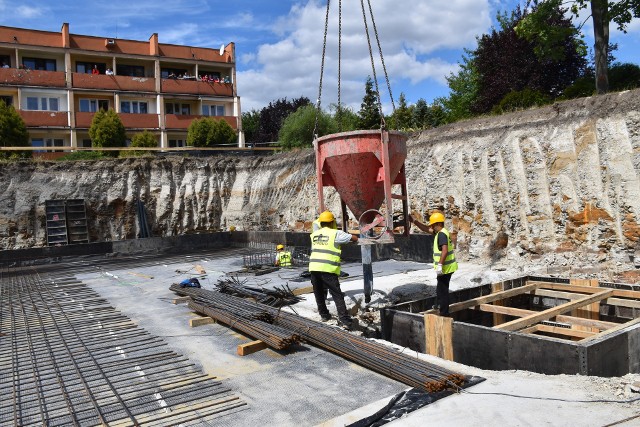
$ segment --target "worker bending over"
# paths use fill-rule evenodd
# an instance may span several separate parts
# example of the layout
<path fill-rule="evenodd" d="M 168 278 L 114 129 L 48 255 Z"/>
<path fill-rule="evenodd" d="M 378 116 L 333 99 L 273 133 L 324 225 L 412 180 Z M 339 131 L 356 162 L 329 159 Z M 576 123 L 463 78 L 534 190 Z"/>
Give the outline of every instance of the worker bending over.
<path fill-rule="evenodd" d="M 455 249 L 451 239 L 449 231 L 444 227 L 445 216 L 439 212 L 434 212 L 429 219 L 429 226 L 426 225 L 409 216 L 409 221 L 414 224 L 421 230 L 425 232 L 434 234 L 433 255 L 434 267 L 437 277 L 436 300 L 436 305 L 432 308 L 439 309 L 439 314 L 445 316 L 449 315 L 449 286 L 452 274 L 458 269 L 455 254 Z"/>
<path fill-rule="evenodd" d="M 330 292 L 335 303 L 339 319 L 338 323 L 347 329 L 351 327 L 352 319 L 348 313 L 339 281 L 341 256 L 341 244 L 359 241 L 357 236 L 337 229 L 334 215 L 329 211 L 324 211 L 319 218 L 320 228 L 311 234 L 311 251 L 309 269 L 318 311 L 323 321 L 331 320 L 325 301 L 326 289 Z"/>
<path fill-rule="evenodd" d="M 292 259 L 290 251 L 285 251 L 284 245 L 278 244 L 276 248 L 276 256 L 275 265 L 281 267 L 292 267 Z"/>

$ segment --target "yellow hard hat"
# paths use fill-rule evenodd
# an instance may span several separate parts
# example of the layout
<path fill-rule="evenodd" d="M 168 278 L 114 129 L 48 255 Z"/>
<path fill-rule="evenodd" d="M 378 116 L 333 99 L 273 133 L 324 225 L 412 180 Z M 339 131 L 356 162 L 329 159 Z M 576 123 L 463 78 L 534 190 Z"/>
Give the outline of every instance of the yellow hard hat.
<path fill-rule="evenodd" d="M 229 229 L 229 231 L 233 231 L 232 232 L 236 230 L 236 227 L 234 226 L 230 226 Z"/>
<path fill-rule="evenodd" d="M 429 225 L 433 225 L 433 224 L 442 222 L 442 224 L 445 220 L 445 218 L 443 214 L 439 212 L 432 213 L 429 219 Z"/>
<path fill-rule="evenodd" d="M 327 223 L 335 221 L 335 217 L 334 216 L 330 211 L 326 210 L 327 211 L 322 212 L 319 217 L 319 221 L 322 223 Z"/>
<path fill-rule="evenodd" d="M 283 250 L 284 249 L 284 245 L 280 244 L 278 244 L 276 248 L 279 252 L 279 250 Z"/>

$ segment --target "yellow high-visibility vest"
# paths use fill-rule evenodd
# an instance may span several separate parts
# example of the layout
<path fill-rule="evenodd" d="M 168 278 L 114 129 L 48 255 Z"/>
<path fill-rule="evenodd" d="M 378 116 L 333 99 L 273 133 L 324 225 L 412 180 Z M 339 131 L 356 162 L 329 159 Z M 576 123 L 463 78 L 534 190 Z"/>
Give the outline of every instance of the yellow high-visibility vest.
<path fill-rule="evenodd" d="M 456 260 L 454 246 L 450 238 L 449 232 L 445 227 L 441 231 L 434 236 L 433 252 L 434 268 L 436 267 L 439 262 L 442 253 L 437 241 L 439 233 L 444 233 L 447 238 L 447 249 L 448 247 L 447 255 L 444 261 L 442 266 L 442 270 L 443 274 L 447 274 L 455 272 L 459 268 Z"/>
<path fill-rule="evenodd" d="M 324 272 L 332 273 L 338 275 L 340 274 L 340 267 L 341 251 L 340 247 L 335 245 L 335 240 L 338 230 L 325 227 L 316 231 L 311 234 L 311 251 L 309 267 L 309 271 Z"/>
<path fill-rule="evenodd" d="M 286 251 L 281 251 L 277 253 L 278 265 L 278 266 L 283 267 L 289 267 L 292 265 L 291 258 L 291 253 Z"/>

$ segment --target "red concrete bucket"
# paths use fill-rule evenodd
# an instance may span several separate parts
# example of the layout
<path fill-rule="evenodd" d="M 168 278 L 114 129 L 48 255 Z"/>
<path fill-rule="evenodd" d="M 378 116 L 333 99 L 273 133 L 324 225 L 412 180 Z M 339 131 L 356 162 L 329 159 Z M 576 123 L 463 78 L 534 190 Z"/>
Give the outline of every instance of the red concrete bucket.
<path fill-rule="evenodd" d="M 407 136 L 401 132 L 373 130 L 356 131 L 332 134 L 319 138 L 315 144 L 319 194 L 321 207 L 323 207 L 322 192 L 322 186 L 331 186 L 335 187 L 341 198 L 358 220 L 365 211 L 373 209 L 379 209 L 385 198 L 385 183 L 390 197 L 391 186 L 395 183 L 404 164 L 407 153 L 406 146 Z"/>

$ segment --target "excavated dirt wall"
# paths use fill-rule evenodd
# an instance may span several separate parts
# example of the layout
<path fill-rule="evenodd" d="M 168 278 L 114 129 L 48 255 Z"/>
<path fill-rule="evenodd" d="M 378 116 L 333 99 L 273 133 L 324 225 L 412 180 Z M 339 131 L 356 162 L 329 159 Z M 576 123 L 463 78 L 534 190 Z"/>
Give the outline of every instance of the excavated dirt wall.
<path fill-rule="evenodd" d="M 640 90 L 565 102 L 539 109 L 457 123 L 417 134 L 409 140 L 406 165 L 411 211 L 425 218 L 432 209 L 444 210 L 448 227 L 458 232 L 460 258 L 494 264 L 522 262 L 557 268 L 582 268 L 585 274 L 606 268 L 634 279 L 640 262 Z M 317 199 L 313 150 L 253 157 L 171 158 L 147 158 L 68 162 L 7 163 L 0 165 L 0 246 L 7 249 L 46 245 L 44 205 L 46 199 L 85 198 L 92 241 L 134 239 L 138 234 L 135 200 L 144 201 L 153 234 L 168 236 L 234 227 L 247 230 L 308 230 L 316 213 Z M 329 190 L 327 198 L 329 208 L 339 211 L 339 199 Z"/>

